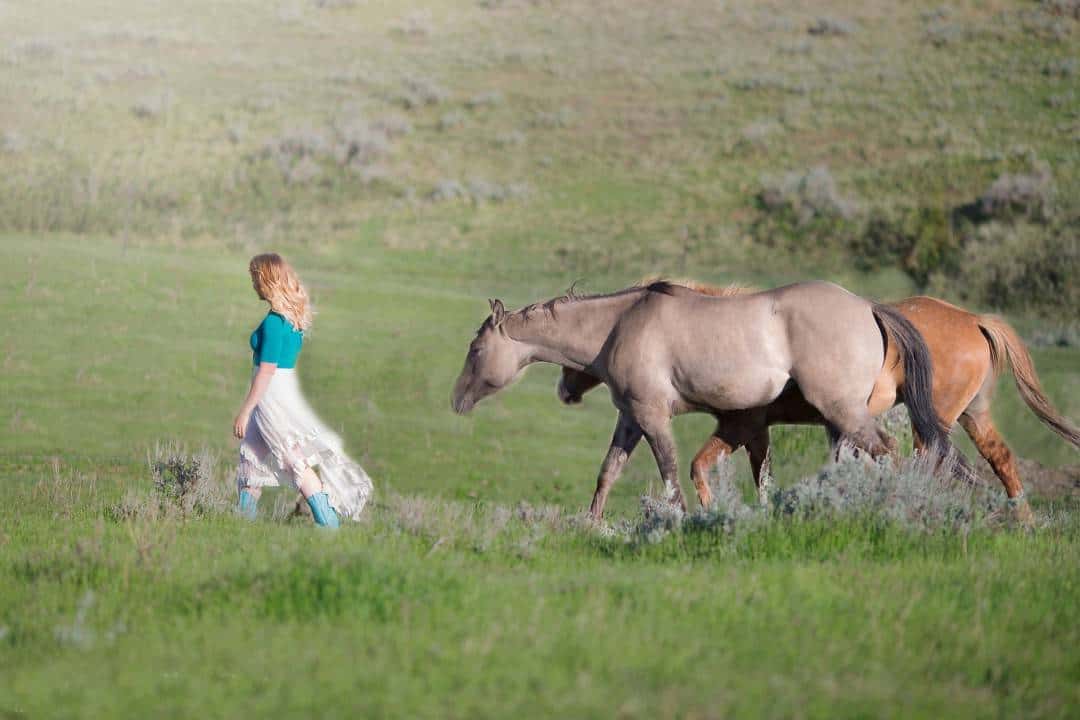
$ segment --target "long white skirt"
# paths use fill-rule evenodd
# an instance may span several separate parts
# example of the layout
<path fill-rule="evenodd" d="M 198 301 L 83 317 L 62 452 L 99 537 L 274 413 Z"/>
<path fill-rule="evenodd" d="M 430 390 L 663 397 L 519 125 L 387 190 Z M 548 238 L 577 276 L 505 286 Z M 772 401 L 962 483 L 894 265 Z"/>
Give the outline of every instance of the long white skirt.
<path fill-rule="evenodd" d="M 373 492 L 372 482 L 364 470 L 344 453 L 341 439 L 320 420 L 302 395 L 295 370 L 278 368 L 275 372 L 265 393 L 252 413 L 240 446 L 240 458 L 237 480 L 240 487 L 295 486 L 297 477 L 309 468 L 315 468 L 329 497 L 330 504 L 340 516 L 357 520 Z"/>

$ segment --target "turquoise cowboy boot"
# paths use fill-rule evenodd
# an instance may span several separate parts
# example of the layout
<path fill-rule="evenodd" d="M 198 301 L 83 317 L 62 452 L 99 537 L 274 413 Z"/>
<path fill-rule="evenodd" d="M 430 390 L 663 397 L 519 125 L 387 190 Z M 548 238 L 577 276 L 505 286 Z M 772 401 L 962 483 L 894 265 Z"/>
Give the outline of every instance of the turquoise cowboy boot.
<path fill-rule="evenodd" d="M 336 513 L 329 503 L 329 499 L 326 492 L 318 492 L 306 498 L 316 524 L 332 529 L 337 529 L 340 524 L 339 519 Z"/>
<path fill-rule="evenodd" d="M 241 489 L 239 493 L 239 498 L 237 508 L 238 514 L 250 520 L 255 520 L 257 517 L 257 512 L 258 498 L 246 489 Z"/>

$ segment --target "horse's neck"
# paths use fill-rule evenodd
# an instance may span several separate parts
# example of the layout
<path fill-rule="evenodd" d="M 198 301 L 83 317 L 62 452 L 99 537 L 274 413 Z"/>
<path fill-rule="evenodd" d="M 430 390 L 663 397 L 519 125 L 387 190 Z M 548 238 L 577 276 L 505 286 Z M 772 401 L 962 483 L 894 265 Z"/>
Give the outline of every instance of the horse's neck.
<path fill-rule="evenodd" d="M 537 308 L 527 318 L 523 315 L 517 316 L 508 331 L 513 338 L 532 347 L 530 362 L 549 362 L 578 370 L 587 368 L 598 355 L 622 313 L 641 298 L 641 292 L 632 291 L 616 295 L 580 299 L 555 304 L 553 312 Z"/>

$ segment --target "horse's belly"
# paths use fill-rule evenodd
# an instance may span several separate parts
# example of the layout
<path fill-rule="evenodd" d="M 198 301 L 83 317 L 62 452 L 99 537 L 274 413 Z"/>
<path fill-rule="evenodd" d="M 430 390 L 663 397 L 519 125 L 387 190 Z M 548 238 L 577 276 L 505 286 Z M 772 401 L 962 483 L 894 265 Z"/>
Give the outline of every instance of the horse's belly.
<path fill-rule="evenodd" d="M 722 411 L 738 410 L 768 405 L 779 396 L 791 376 L 784 371 L 761 368 L 754 371 L 735 374 L 723 373 L 710 378 L 698 378 L 679 389 L 685 400 L 692 405 Z"/>

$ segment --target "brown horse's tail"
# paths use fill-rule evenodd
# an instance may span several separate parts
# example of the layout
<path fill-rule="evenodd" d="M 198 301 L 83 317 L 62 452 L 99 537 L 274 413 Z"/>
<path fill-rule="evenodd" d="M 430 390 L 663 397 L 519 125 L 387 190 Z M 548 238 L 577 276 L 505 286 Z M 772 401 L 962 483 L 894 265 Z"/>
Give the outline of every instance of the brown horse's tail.
<path fill-rule="evenodd" d="M 886 305 L 874 304 L 873 313 L 888 341 L 895 343 L 903 365 L 905 378 L 903 390 L 903 400 L 908 409 L 913 428 L 932 454 L 943 457 L 950 452 L 949 430 L 934 409 L 932 390 L 933 375 L 930 353 L 922 336 L 916 328 L 896 309 Z"/>
<path fill-rule="evenodd" d="M 1056 410 L 1045 394 L 1037 374 L 1031 357 L 1025 345 L 1016 332 L 1004 319 L 991 315 L 980 315 L 977 323 L 989 342 L 996 374 L 1000 375 L 1005 369 L 1006 363 L 1011 364 L 1014 379 L 1020 394 L 1024 401 L 1040 420 L 1075 447 L 1080 447 L 1080 431 Z"/>

